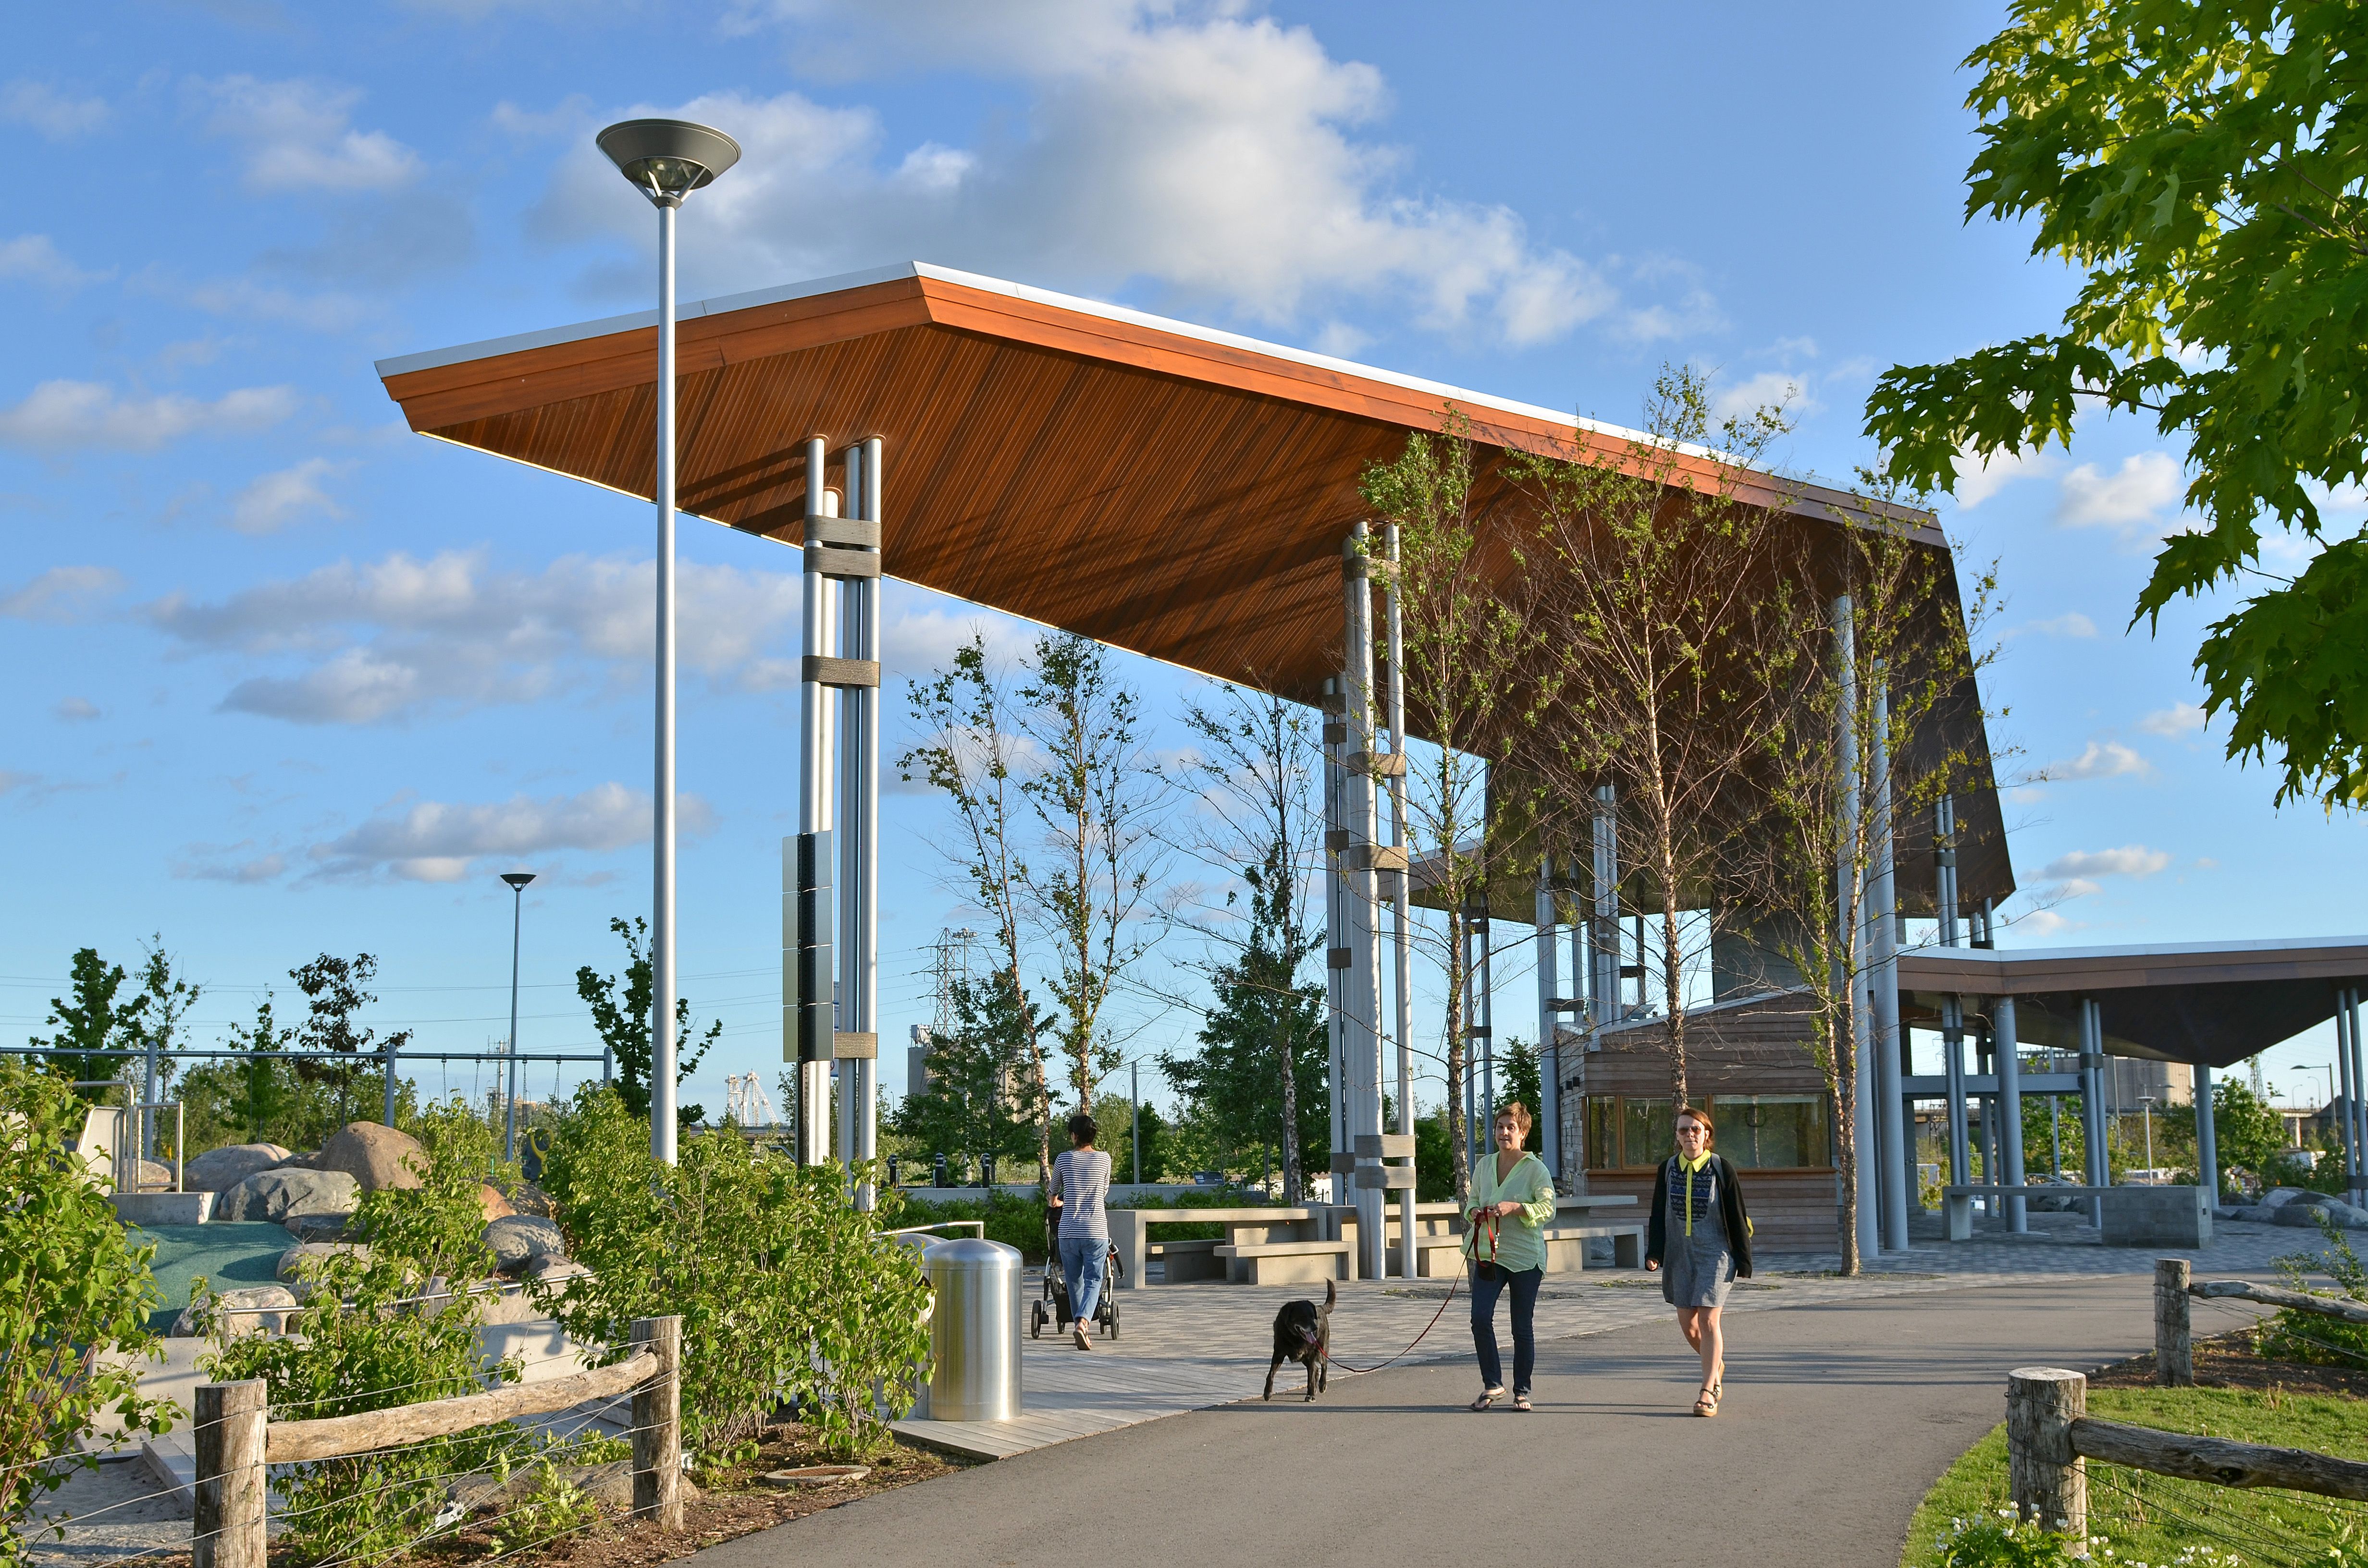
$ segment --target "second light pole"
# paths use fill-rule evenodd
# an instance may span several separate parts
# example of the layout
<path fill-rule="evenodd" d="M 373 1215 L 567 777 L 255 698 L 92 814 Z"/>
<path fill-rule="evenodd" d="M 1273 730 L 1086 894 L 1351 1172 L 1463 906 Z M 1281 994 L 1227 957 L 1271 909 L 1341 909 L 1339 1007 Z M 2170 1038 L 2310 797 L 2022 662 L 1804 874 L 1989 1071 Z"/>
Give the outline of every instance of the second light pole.
<path fill-rule="evenodd" d="M 516 1109 L 518 1087 L 518 1029 L 520 940 L 523 888 L 534 881 L 537 874 L 520 871 L 503 874 L 502 879 L 514 892 L 513 969 L 510 1005 L 510 1025 L 507 1048 L 507 1066 L 505 1119 L 505 1161 L 516 1161 Z"/>

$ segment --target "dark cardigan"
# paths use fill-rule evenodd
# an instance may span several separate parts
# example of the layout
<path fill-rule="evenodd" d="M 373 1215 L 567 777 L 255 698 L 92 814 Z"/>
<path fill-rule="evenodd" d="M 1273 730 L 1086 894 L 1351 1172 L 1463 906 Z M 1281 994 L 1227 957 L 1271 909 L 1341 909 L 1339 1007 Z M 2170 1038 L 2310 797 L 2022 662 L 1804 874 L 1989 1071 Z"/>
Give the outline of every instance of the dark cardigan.
<path fill-rule="evenodd" d="M 1735 1169 L 1731 1164 L 1713 1152 L 1711 1155 L 1729 1248 L 1736 1260 L 1737 1278 L 1749 1278 L 1753 1271 L 1750 1230 Z M 1666 1256 L 1668 1160 L 1664 1160 L 1657 1168 L 1648 1219 L 1646 1261 L 1657 1266 Z"/>

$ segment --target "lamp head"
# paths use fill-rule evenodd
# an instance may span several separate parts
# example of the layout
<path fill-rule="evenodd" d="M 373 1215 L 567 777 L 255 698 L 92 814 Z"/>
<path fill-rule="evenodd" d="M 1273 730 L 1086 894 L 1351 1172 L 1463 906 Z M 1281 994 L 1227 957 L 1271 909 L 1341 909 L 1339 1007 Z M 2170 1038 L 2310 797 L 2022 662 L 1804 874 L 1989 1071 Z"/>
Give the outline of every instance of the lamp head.
<path fill-rule="evenodd" d="M 501 879 L 515 891 L 520 892 L 537 877 L 535 873 L 518 871 L 502 874 Z"/>
<path fill-rule="evenodd" d="M 739 161 L 742 149 L 732 137 L 712 128 L 684 120 L 650 119 L 620 122 L 605 129 L 597 138 L 598 144 L 631 183 L 658 206 L 678 206 L 686 194 L 707 185 Z"/>

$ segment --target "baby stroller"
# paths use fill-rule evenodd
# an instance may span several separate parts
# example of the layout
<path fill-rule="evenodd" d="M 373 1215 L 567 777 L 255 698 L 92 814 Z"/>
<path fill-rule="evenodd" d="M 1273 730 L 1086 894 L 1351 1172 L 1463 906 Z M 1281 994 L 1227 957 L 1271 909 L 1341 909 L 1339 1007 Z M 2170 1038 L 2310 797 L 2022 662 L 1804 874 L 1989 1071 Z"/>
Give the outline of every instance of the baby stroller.
<path fill-rule="evenodd" d="M 1075 1316 L 1063 1269 L 1059 1266 L 1058 1224 L 1060 1210 L 1048 1206 L 1046 1212 L 1047 1262 L 1044 1267 L 1041 1300 L 1031 1304 L 1030 1323 L 1030 1337 L 1041 1337 L 1049 1324 L 1056 1335 L 1067 1329 Z M 1104 1336 L 1114 1341 L 1120 1334 L 1120 1315 L 1114 1290 L 1124 1272 L 1116 1245 L 1110 1244 L 1107 1253 L 1105 1277 L 1093 1316 L 1093 1324 Z"/>

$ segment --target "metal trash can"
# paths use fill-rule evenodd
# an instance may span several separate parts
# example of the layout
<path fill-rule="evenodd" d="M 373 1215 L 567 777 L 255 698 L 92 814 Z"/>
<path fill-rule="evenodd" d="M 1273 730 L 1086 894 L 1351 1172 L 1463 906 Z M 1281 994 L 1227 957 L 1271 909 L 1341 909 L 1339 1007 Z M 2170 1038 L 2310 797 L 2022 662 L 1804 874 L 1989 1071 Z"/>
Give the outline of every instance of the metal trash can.
<path fill-rule="evenodd" d="M 1022 1256 L 1016 1248 L 990 1241 L 966 1237 L 931 1244 L 922 1256 L 933 1294 L 930 1326 L 931 1358 L 923 1418 L 950 1421 L 1006 1421 L 1021 1414 L 1021 1334 Z"/>

